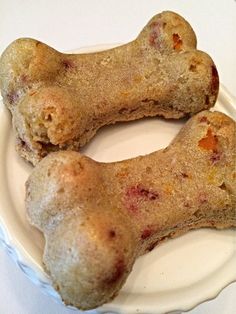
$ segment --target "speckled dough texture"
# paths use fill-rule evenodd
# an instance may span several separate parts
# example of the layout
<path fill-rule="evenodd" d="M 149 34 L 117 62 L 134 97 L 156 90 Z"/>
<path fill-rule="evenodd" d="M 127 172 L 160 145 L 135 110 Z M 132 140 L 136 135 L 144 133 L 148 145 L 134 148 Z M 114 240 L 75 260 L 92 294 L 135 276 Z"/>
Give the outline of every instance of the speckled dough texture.
<path fill-rule="evenodd" d="M 168 147 L 148 155 L 113 163 L 99 163 L 74 151 L 55 152 L 48 155 L 35 167 L 26 184 L 26 207 L 29 221 L 44 233 L 46 241 L 44 256 L 45 267 L 52 279 L 54 286 L 60 293 L 65 303 L 84 309 L 94 308 L 113 299 L 118 293 L 128 276 L 137 257 L 149 251 L 166 239 L 175 237 L 192 229 L 203 227 L 228 228 L 236 225 L 236 135 L 236 124 L 232 119 L 219 112 L 204 111 L 191 118 Z"/>
<path fill-rule="evenodd" d="M 120 121 L 125 121 L 139 119 L 146 116 L 162 116 L 166 118 L 179 118 L 187 115 L 191 115 L 214 105 L 218 94 L 219 82 L 217 70 L 211 58 L 205 53 L 196 49 L 196 36 L 190 25 L 180 16 L 172 12 L 164 12 L 153 17 L 140 33 L 136 40 L 122 46 L 102 52 L 86 54 L 63 54 L 44 44 L 34 39 L 18 39 L 9 46 L 2 55 L 0 61 L 0 85 L 4 103 L 11 110 L 17 138 L 17 149 L 20 155 L 35 164 L 50 152 L 65 149 L 78 150 L 92 138 L 100 127 Z"/>

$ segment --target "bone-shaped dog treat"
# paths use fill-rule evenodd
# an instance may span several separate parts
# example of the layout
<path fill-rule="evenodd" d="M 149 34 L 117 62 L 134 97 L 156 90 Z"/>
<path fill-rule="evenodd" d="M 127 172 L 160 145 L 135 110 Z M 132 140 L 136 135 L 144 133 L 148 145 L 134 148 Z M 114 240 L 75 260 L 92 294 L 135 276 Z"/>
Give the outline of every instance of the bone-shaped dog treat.
<path fill-rule="evenodd" d="M 44 233 L 46 241 L 44 262 L 55 286 L 65 302 L 83 309 L 94 308 L 112 299 L 122 286 L 131 270 L 137 256 L 149 251 L 164 240 L 175 237 L 192 229 L 203 227 L 223 228 L 236 226 L 236 151 L 235 122 L 224 114 L 217 112 L 203 111 L 189 120 L 172 143 L 165 149 L 143 156 L 120 162 L 106 163 L 97 162 L 76 152 L 68 151 L 52 153 L 43 159 L 33 171 L 26 185 L 27 189 L 26 204 L 29 221 Z"/>
<path fill-rule="evenodd" d="M 133 120 L 148 116 L 160 115 L 166 118 L 179 118 L 209 108 L 214 105 L 218 92 L 219 82 L 216 68 L 212 60 L 206 53 L 196 50 L 196 37 L 190 25 L 180 16 L 171 12 L 165 12 L 155 16 L 141 32 L 137 39 L 125 45 L 103 52 L 88 54 L 63 54 L 38 41 L 30 39 L 18 39 L 9 46 L 3 54 L 0 61 L 0 81 L 4 102 L 13 113 L 13 122 L 18 137 L 17 146 L 19 153 L 28 160 L 35 164 L 48 153 L 60 149 L 70 149 L 77 150 L 87 142 L 101 126 L 121 121 Z"/>

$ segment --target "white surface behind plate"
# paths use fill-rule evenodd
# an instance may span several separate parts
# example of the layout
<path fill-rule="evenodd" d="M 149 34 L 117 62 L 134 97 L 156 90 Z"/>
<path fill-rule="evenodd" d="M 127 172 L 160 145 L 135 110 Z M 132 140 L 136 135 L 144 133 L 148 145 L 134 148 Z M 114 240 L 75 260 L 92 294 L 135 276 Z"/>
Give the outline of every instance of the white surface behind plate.
<path fill-rule="evenodd" d="M 235 41 L 232 41 L 236 27 L 236 10 L 235 1 L 231 0 L 224 1 L 210 0 L 202 2 L 195 0 L 182 0 L 144 1 L 73 1 L 36 1 L 38 2 L 2 0 L 0 4 L 0 33 L 1 37 L 0 50 L 2 51 L 9 42 L 19 36 L 31 36 L 41 39 L 62 50 L 68 50 L 80 46 L 84 46 L 104 42 L 124 42 L 133 38 L 140 29 L 152 15 L 161 10 L 166 9 L 175 10 L 187 17 L 197 32 L 200 46 L 204 50 L 210 52 L 216 62 L 220 72 L 221 79 L 233 93 L 236 89 L 236 81 L 232 74 L 236 67 L 235 62 L 236 48 Z M 0 313 L 9 314 L 32 314 L 52 313 L 63 314 L 71 311 L 53 303 L 49 298 L 42 295 L 12 264 L 0 250 L 0 288 L 1 294 Z M 234 285 L 209 305 L 202 305 L 190 313 L 196 314 L 210 313 L 219 314 L 232 314 L 236 293 L 236 286 Z M 18 195 L 23 192 L 19 188 Z"/>

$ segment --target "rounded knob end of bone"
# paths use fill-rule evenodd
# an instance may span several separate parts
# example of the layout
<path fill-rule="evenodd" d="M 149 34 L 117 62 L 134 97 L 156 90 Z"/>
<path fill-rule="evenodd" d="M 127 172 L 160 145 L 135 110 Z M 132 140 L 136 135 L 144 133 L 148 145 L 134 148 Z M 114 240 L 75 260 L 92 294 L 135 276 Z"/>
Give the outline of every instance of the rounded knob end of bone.
<path fill-rule="evenodd" d="M 48 46 L 34 39 L 28 38 L 21 38 L 16 40 L 7 47 L 0 58 L 0 84 L 3 96 L 8 102 L 10 106 L 13 102 L 12 95 L 15 91 L 25 86 L 25 84 L 34 84 L 41 81 L 51 79 L 56 76 L 61 66 L 60 60 L 61 58 L 60 53 Z"/>
<path fill-rule="evenodd" d="M 89 215 L 85 209 L 83 214 L 73 214 L 63 220 L 53 231 L 46 234 L 46 248 L 44 258 L 45 265 L 51 276 L 54 286 L 60 293 L 64 302 L 76 306 L 81 309 L 92 309 L 114 298 L 124 283 L 134 263 L 136 247 L 135 238 L 132 233 L 131 229 L 117 211 L 117 216 L 105 209 L 102 213 L 100 209 L 92 210 L 88 209 Z"/>

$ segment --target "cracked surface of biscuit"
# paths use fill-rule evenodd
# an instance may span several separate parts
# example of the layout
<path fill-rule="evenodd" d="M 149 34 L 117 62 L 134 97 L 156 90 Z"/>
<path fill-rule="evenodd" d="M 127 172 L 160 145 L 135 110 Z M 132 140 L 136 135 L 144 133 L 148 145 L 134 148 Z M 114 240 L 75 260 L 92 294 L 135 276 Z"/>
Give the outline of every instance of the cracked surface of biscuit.
<path fill-rule="evenodd" d="M 17 148 L 21 156 L 35 164 L 43 157 L 50 152 L 62 149 L 68 149 L 77 150 L 89 141 L 100 127 L 120 121 L 126 121 L 138 119 L 147 116 L 162 116 L 166 118 L 179 118 L 209 108 L 214 105 L 218 94 L 219 80 L 216 68 L 210 57 L 205 53 L 196 49 L 196 36 L 190 25 L 180 16 L 172 12 L 164 12 L 153 17 L 140 33 L 136 40 L 122 46 L 98 53 L 82 54 L 63 54 L 44 44 L 34 39 L 18 39 L 7 48 L 0 59 L 0 80 L 1 90 L 4 102 L 11 111 L 13 116 L 13 123 L 17 136 Z"/>
<path fill-rule="evenodd" d="M 68 151 L 51 153 L 36 166 L 26 184 L 26 205 L 29 221 L 44 233 L 46 241 L 44 256 L 44 262 L 53 282 L 66 304 L 71 304 L 82 309 L 94 308 L 114 298 L 124 283 L 137 257 L 151 250 L 160 243 L 190 230 L 202 227 L 225 228 L 236 226 L 236 123 L 224 113 L 204 111 L 191 118 L 168 147 L 148 155 L 113 163 L 99 163 L 76 152 Z"/>

